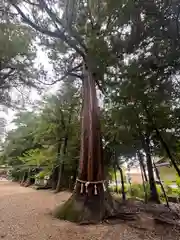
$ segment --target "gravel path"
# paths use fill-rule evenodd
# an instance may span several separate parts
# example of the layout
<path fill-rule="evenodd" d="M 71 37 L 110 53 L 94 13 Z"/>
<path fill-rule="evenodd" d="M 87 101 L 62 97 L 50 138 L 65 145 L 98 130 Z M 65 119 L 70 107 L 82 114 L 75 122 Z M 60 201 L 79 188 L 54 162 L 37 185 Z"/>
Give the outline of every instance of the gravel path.
<path fill-rule="evenodd" d="M 28 188 L 20 187 L 18 184 L 9 182 L 0 182 L 0 239 L 11 240 L 139 240 L 143 239 L 146 240 L 150 239 L 163 240 L 180 240 L 180 236 L 172 235 L 173 231 L 160 231 L 140 230 L 136 228 L 132 228 L 123 223 L 115 224 L 117 225 L 78 226 L 72 223 L 67 222 L 54 219 L 52 217 L 49 213 L 56 205 L 66 200 L 71 194 L 64 192 L 56 195 L 49 191 L 38 191 Z"/>

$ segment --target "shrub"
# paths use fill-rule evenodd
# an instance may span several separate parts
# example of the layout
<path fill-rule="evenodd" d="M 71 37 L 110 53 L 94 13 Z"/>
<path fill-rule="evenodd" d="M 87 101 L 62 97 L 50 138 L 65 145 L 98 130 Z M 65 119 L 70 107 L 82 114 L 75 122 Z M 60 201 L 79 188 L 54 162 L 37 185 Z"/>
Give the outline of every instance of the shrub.
<path fill-rule="evenodd" d="M 133 197 L 137 197 L 138 198 L 143 199 L 145 198 L 145 194 L 143 185 L 141 184 L 132 184 L 131 189 L 130 195 Z M 161 186 L 157 185 L 156 184 L 157 190 L 157 191 L 161 200 L 164 198 L 163 192 L 162 191 Z M 145 187 L 146 189 L 147 195 L 149 198 L 150 194 L 150 187 L 148 183 L 146 183 Z"/>
<path fill-rule="evenodd" d="M 44 171 L 42 171 L 36 175 L 36 178 L 39 179 L 44 179 L 45 175 L 46 175 Z"/>
<path fill-rule="evenodd" d="M 172 195 L 175 196 L 176 196 L 180 197 L 180 189 L 178 188 L 179 189 L 175 188 L 172 190 Z"/>
<path fill-rule="evenodd" d="M 8 179 L 10 179 L 14 181 L 17 181 L 21 180 L 24 174 L 24 172 L 27 170 L 23 169 L 14 168 L 8 171 Z"/>
<path fill-rule="evenodd" d="M 173 193 L 173 188 L 170 186 L 166 186 L 165 188 L 167 195 L 172 195 Z"/>
<path fill-rule="evenodd" d="M 143 185 L 139 184 L 132 184 L 131 187 L 130 195 L 133 197 L 137 197 L 143 199 L 144 199 L 144 194 L 145 196 Z"/>
<path fill-rule="evenodd" d="M 176 183 L 178 187 L 179 189 L 180 187 L 180 177 L 178 175 L 176 178 Z"/>
<path fill-rule="evenodd" d="M 115 192 L 116 190 L 116 186 L 109 186 L 109 190 L 112 192 Z M 117 186 L 117 191 L 120 193 L 122 193 L 122 189 L 120 185 Z M 125 192 L 128 192 L 128 187 L 129 189 L 128 184 L 124 184 L 125 190 Z"/>

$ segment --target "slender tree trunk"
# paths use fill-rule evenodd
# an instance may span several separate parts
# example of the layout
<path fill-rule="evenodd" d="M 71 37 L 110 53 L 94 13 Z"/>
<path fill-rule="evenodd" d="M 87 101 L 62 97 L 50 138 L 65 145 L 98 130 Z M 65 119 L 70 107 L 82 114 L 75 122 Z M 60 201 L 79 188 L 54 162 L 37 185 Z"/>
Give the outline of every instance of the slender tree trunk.
<path fill-rule="evenodd" d="M 57 181 L 56 192 L 55 190 L 56 193 L 60 192 L 61 188 L 62 177 L 64 169 L 64 163 L 63 161 L 60 165 L 58 177 L 58 183 Z"/>
<path fill-rule="evenodd" d="M 136 109 L 134 106 L 134 112 L 136 116 L 138 121 L 137 122 L 137 129 L 139 133 L 140 138 L 142 143 L 142 147 L 144 148 L 146 154 L 147 164 L 148 175 L 149 179 L 150 191 L 150 199 L 148 200 L 153 201 L 159 203 L 160 203 L 159 197 L 158 195 L 156 186 L 154 178 L 153 167 L 152 163 L 150 147 L 150 143 L 149 136 L 144 136 L 141 126 L 139 115 L 136 111 Z"/>
<path fill-rule="evenodd" d="M 144 184 L 148 182 L 146 181 L 145 183 L 144 173 L 143 169 L 141 164 L 140 163 L 140 167 L 143 184 L 144 194 L 145 203 L 147 203 L 148 199 L 147 191 L 146 188 L 146 184 Z"/>
<path fill-rule="evenodd" d="M 76 181 L 78 173 L 78 161 L 76 161 L 75 166 L 75 168 L 73 172 L 72 185 L 71 187 L 72 189 Z"/>
<path fill-rule="evenodd" d="M 113 168 L 114 170 L 114 174 L 116 187 L 115 188 L 115 192 L 118 193 L 118 189 L 117 176 L 116 172 L 116 168 L 115 164 Z"/>
<path fill-rule="evenodd" d="M 148 181 L 148 180 L 147 176 L 144 162 L 142 156 L 141 152 L 138 151 L 137 154 L 139 160 L 141 173 L 143 183 L 144 195 L 145 202 L 147 203 L 148 199 L 147 189 L 146 188 L 146 184 Z"/>
<path fill-rule="evenodd" d="M 148 182 L 148 178 L 146 172 L 146 170 L 143 158 L 141 152 L 138 151 L 137 153 L 140 165 L 142 169 L 145 181 L 146 182 Z"/>
<path fill-rule="evenodd" d="M 56 193 L 60 192 L 61 188 L 61 184 L 62 174 L 64 167 L 64 163 L 65 162 L 60 162 L 58 175 L 58 179 L 55 192 Z M 62 160 L 63 161 L 63 157 L 62 159 L 63 156 L 61 156 L 60 161 Z"/>
<path fill-rule="evenodd" d="M 167 155 L 171 161 L 178 175 L 179 177 L 180 175 L 180 169 L 179 169 L 175 159 L 174 158 L 174 157 L 169 148 L 168 145 L 162 136 L 162 135 L 159 130 L 148 109 L 145 104 L 143 105 L 148 119 L 149 121 L 152 125 L 152 126 L 156 132 L 156 134 L 165 150 L 167 154 Z"/>
<path fill-rule="evenodd" d="M 145 150 L 147 161 L 147 166 L 149 178 L 150 192 L 150 198 L 149 200 L 157 203 L 161 203 L 160 202 L 156 186 L 154 177 L 153 166 L 151 157 L 150 146 L 149 137 L 147 136 L 144 144 L 145 148 L 144 150 Z"/>
<path fill-rule="evenodd" d="M 55 190 L 57 185 L 58 175 L 58 167 L 56 167 L 58 166 L 54 167 L 52 174 L 52 190 Z"/>
<path fill-rule="evenodd" d="M 54 192 L 58 193 L 59 192 L 61 188 L 61 184 L 62 176 L 64 168 L 64 157 L 66 153 L 68 138 L 67 134 L 64 140 L 64 142 L 61 147 L 62 147 L 61 152 L 60 150 L 60 154 L 59 169 L 58 180 L 56 188 L 56 191 Z"/>
<path fill-rule="evenodd" d="M 57 149 L 57 162 L 59 165 L 59 166 L 55 166 L 53 170 L 52 177 L 52 188 L 54 191 L 57 187 L 59 175 L 60 165 L 59 160 L 61 154 L 59 153 L 61 153 L 62 143 L 60 139 L 59 138 Z"/>
<path fill-rule="evenodd" d="M 63 157 L 64 157 L 62 153 L 63 144 L 62 143 L 60 153 L 58 157 L 58 164 L 59 162 L 58 171 L 58 178 L 56 188 L 55 193 L 58 193 L 60 191 L 61 185 L 62 171 L 64 162 L 62 161 L 64 160 Z"/>
<path fill-rule="evenodd" d="M 123 171 L 121 167 L 117 164 L 117 167 L 120 173 L 121 179 L 121 183 L 122 197 L 123 201 L 127 200 L 126 199 L 125 188 L 124 184 L 124 180 Z"/>
<path fill-rule="evenodd" d="M 23 185 L 26 180 L 26 172 L 24 172 L 23 177 L 21 180 L 20 184 Z"/>
<path fill-rule="evenodd" d="M 172 163 L 172 164 L 174 167 L 179 177 L 180 177 L 180 169 L 179 169 L 175 159 L 174 158 L 174 157 L 169 148 L 167 144 L 163 138 L 159 130 L 157 130 L 159 129 L 155 127 L 155 130 L 157 135 L 161 142 L 161 143 L 165 150 L 168 156 Z"/>
<path fill-rule="evenodd" d="M 153 163 L 154 167 L 157 178 L 159 180 L 161 188 L 163 192 L 166 202 L 167 207 L 169 208 L 169 204 L 167 196 L 163 185 L 161 181 L 160 175 L 158 170 L 154 162 Z"/>

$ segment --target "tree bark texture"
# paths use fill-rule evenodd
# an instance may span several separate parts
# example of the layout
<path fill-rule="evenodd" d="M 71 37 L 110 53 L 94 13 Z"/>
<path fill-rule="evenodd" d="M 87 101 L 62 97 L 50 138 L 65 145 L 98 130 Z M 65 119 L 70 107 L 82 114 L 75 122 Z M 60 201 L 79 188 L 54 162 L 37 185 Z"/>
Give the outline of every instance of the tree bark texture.
<path fill-rule="evenodd" d="M 116 187 L 115 188 L 115 192 L 118 193 L 118 187 L 117 176 L 116 172 L 116 168 L 115 164 L 113 168 L 114 170 L 114 175 Z"/>
<path fill-rule="evenodd" d="M 98 103 L 96 93 L 95 81 L 91 72 L 87 67 L 84 67 L 83 93 L 83 103 L 81 115 L 81 148 L 79 166 L 78 177 L 74 191 L 71 197 L 64 205 L 59 207 L 55 209 L 53 215 L 58 218 L 75 222 L 86 223 L 95 223 L 101 221 L 106 218 L 116 216 L 119 211 L 119 203 L 113 199 L 108 190 L 104 189 L 103 182 L 105 180 L 104 171 L 103 154 L 102 141 L 100 129 L 100 124 Z M 128 213 L 124 214 L 120 214 L 122 219 L 129 217 Z"/>
<path fill-rule="evenodd" d="M 125 191 L 124 180 L 123 171 L 121 167 L 117 164 L 117 167 L 120 173 L 121 179 L 121 184 L 122 198 L 124 202 L 126 199 L 126 195 Z"/>
<path fill-rule="evenodd" d="M 180 170 L 172 153 L 166 142 L 163 137 L 157 126 L 155 121 L 154 121 L 153 117 L 150 113 L 146 105 L 144 103 L 143 106 L 145 110 L 147 117 L 148 121 L 152 124 L 152 126 L 154 129 L 156 133 L 156 134 L 160 141 L 167 154 L 167 155 L 171 161 L 171 162 L 175 169 L 179 177 L 180 175 Z"/>
<path fill-rule="evenodd" d="M 166 152 L 168 156 L 171 161 L 171 162 L 175 169 L 179 177 L 180 177 L 180 170 L 177 164 L 175 159 L 174 158 L 174 157 L 169 148 L 166 142 L 163 138 L 159 130 L 157 130 L 159 129 L 155 127 L 155 130 L 157 135 L 160 140 L 160 141 Z"/>
<path fill-rule="evenodd" d="M 58 193 L 59 192 L 61 188 L 61 184 L 62 176 L 64 169 L 64 157 L 66 153 L 68 140 L 68 134 L 67 134 L 64 139 L 63 143 L 62 143 L 60 152 L 59 161 L 59 167 L 58 180 L 56 188 L 56 191 L 54 192 Z"/>
<path fill-rule="evenodd" d="M 149 177 L 150 193 L 150 198 L 149 200 L 157 203 L 161 203 L 160 202 L 156 186 L 154 177 L 153 166 L 151 157 L 150 146 L 150 141 L 148 135 L 145 140 L 145 145 L 144 143 L 145 149 L 143 150 L 145 150 L 147 162 L 147 168 Z"/>
<path fill-rule="evenodd" d="M 146 186 L 146 184 L 144 184 L 148 182 L 147 181 L 145 182 L 145 181 L 143 169 L 141 164 L 140 163 L 140 167 L 143 184 L 144 194 L 145 203 L 147 203 L 148 199 L 147 191 Z"/>
<path fill-rule="evenodd" d="M 168 208 L 169 206 L 168 197 L 167 197 L 163 184 L 162 184 L 159 172 L 154 162 L 153 163 L 154 167 L 157 178 L 160 183 L 160 185 L 164 195 L 166 202 Z"/>
<path fill-rule="evenodd" d="M 138 151 L 137 153 L 140 165 L 141 168 L 143 172 L 145 182 L 148 182 L 148 178 L 146 172 L 146 170 L 143 158 L 141 152 Z"/>
<path fill-rule="evenodd" d="M 83 93 L 83 101 L 81 125 L 81 149 L 80 158 L 79 175 L 79 179 L 86 181 L 99 181 L 104 180 L 104 169 L 103 158 L 102 143 L 100 127 L 99 112 L 98 103 L 96 93 L 95 81 L 91 73 L 87 67 L 84 67 Z"/>
<path fill-rule="evenodd" d="M 53 169 L 52 176 L 51 175 L 52 186 L 52 190 L 55 190 L 57 185 L 58 178 L 58 174 L 59 170 L 57 166 L 56 165 Z"/>

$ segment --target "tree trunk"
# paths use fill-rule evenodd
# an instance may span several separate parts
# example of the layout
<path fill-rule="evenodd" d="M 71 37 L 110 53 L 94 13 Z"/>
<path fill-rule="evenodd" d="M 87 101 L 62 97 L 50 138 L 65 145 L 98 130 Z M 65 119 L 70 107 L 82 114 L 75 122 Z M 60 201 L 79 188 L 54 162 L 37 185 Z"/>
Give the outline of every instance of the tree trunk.
<path fill-rule="evenodd" d="M 60 156 L 59 167 L 58 180 L 56 188 L 56 191 L 54 192 L 58 193 L 59 192 L 61 188 L 61 184 L 62 176 L 64 169 L 64 157 L 66 153 L 68 138 L 68 137 L 66 134 L 64 141 L 64 142 L 61 147 L 62 147 L 62 150 L 60 152 Z"/>
<path fill-rule="evenodd" d="M 20 183 L 22 186 L 26 180 L 26 174 L 27 176 L 26 172 L 26 170 L 23 175 L 23 177 Z"/>
<path fill-rule="evenodd" d="M 117 167 L 120 173 L 121 179 L 121 183 L 122 197 L 123 201 L 127 200 L 126 199 L 125 189 L 124 182 L 124 178 L 122 169 L 117 163 Z"/>
<path fill-rule="evenodd" d="M 61 151 L 62 144 L 61 139 L 59 139 L 57 149 L 57 163 L 55 164 L 59 164 L 59 166 L 56 165 L 53 170 L 52 175 L 52 189 L 55 190 L 57 186 L 58 182 L 59 174 L 60 165 L 59 160 L 60 155 Z"/>
<path fill-rule="evenodd" d="M 98 222 L 110 216 L 114 216 L 117 212 L 117 206 L 115 201 L 111 196 L 109 192 L 104 189 L 104 182 L 105 178 L 104 173 L 103 152 L 102 145 L 102 141 L 100 129 L 99 108 L 96 94 L 95 81 L 92 74 L 89 69 L 85 66 L 84 68 L 83 91 L 83 101 L 81 123 L 81 146 L 79 167 L 78 180 L 77 178 L 75 189 L 72 196 L 66 203 L 55 210 L 54 215 L 59 218 L 71 221 L 86 223 Z"/>
<path fill-rule="evenodd" d="M 57 166 L 55 167 L 54 168 L 52 174 L 52 190 L 55 190 L 57 185 L 58 177 L 58 171 L 59 173 L 58 169 L 59 170 Z"/>
<path fill-rule="evenodd" d="M 152 161 L 151 157 L 149 137 L 147 136 L 145 140 L 144 147 L 145 145 L 145 149 L 144 149 L 146 154 L 147 164 L 147 168 L 149 177 L 150 193 L 150 197 L 149 201 L 154 201 L 152 202 L 160 203 L 160 202 L 156 186 L 154 177 Z"/>
<path fill-rule="evenodd" d="M 167 196 L 163 185 L 160 178 L 159 172 L 155 164 L 156 163 L 153 163 L 156 175 L 158 180 L 159 180 L 161 187 L 162 190 L 166 201 L 167 206 L 169 209 L 169 204 Z"/>
<path fill-rule="evenodd" d="M 71 184 L 70 189 L 72 190 L 76 181 L 77 176 L 78 172 L 78 161 L 75 165 L 75 169 L 73 171 Z"/>
<path fill-rule="evenodd" d="M 175 159 L 174 158 L 174 157 L 169 148 L 168 145 L 162 136 L 157 126 L 156 125 L 155 120 L 154 122 L 153 118 L 150 113 L 146 105 L 144 104 L 143 106 L 145 110 L 147 117 L 149 121 L 152 125 L 152 126 L 156 132 L 156 134 L 165 150 L 168 156 L 171 161 L 171 162 L 175 169 L 179 177 L 180 177 L 180 169 L 179 169 Z"/>
<path fill-rule="evenodd" d="M 55 192 L 56 193 L 60 192 L 61 188 L 62 172 L 63 174 L 64 166 L 64 162 L 60 162 L 59 164 L 61 164 L 59 166 L 58 179 Z M 62 161 L 63 161 L 63 160 L 61 157 Z"/>
<path fill-rule="evenodd" d="M 144 199 L 146 204 L 148 200 L 148 197 L 146 188 L 146 184 L 144 184 L 148 182 L 146 180 L 145 182 L 144 173 L 141 163 L 140 165 L 141 174 L 143 183 L 144 195 Z"/>
<path fill-rule="evenodd" d="M 146 172 L 146 170 L 143 158 L 141 152 L 138 151 L 137 153 L 140 165 L 142 169 L 145 181 L 146 182 L 148 182 L 148 178 Z"/>
<path fill-rule="evenodd" d="M 157 135 L 161 142 L 161 143 L 165 150 L 168 156 L 171 161 L 172 165 L 173 165 L 179 177 L 180 177 L 180 169 L 179 169 L 175 159 L 174 158 L 174 157 L 171 152 L 167 144 L 163 138 L 159 130 L 157 130 L 159 129 L 155 127 L 155 130 Z"/>
<path fill-rule="evenodd" d="M 146 188 L 146 184 L 148 181 L 148 180 L 145 167 L 141 152 L 139 151 L 138 150 L 137 155 L 139 160 L 141 173 L 143 183 L 144 195 L 145 202 L 147 203 L 148 199 L 147 189 Z"/>
<path fill-rule="evenodd" d="M 80 158 L 79 175 L 79 179 L 86 181 L 100 181 L 104 180 L 104 170 L 103 157 L 102 142 L 100 128 L 99 111 L 97 98 L 96 93 L 95 85 L 95 81 L 92 76 L 92 75 L 86 67 L 84 74 L 85 76 L 83 83 L 83 102 L 82 117 L 81 147 Z"/>
<path fill-rule="evenodd" d="M 116 168 L 115 164 L 113 168 L 114 170 L 114 175 L 116 187 L 115 188 L 115 192 L 118 193 L 118 189 L 117 176 L 116 172 Z"/>

